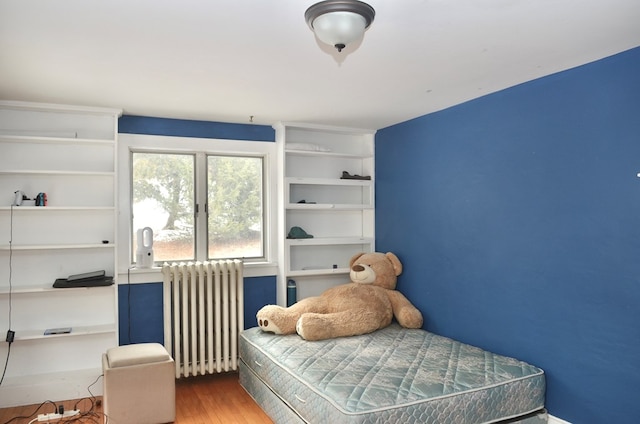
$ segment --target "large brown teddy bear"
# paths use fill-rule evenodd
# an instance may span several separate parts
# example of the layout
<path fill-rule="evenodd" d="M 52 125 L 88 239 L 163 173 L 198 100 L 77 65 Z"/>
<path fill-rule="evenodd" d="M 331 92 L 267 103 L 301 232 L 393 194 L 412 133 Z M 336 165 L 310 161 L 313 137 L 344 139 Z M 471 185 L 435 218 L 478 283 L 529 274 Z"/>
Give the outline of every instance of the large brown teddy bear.
<path fill-rule="evenodd" d="M 274 305 L 268 305 L 259 310 L 257 314 L 258 323 L 263 331 L 279 334 L 290 334 L 297 333 L 306 340 L 322 340 L 332 338 L 365 334 L 389 326 L 394 316 L 400 325 L 407 328 L 421 328 L 423 323 L 422 314 L 399 292 L 395 290 L 398 275 L 402 273 L 402 264 L 394 253 L 359 253 L 350 259 L 350 278 L 352 282 L 328 289 L 319 296 L 306 298 L 287 308 Z"/>

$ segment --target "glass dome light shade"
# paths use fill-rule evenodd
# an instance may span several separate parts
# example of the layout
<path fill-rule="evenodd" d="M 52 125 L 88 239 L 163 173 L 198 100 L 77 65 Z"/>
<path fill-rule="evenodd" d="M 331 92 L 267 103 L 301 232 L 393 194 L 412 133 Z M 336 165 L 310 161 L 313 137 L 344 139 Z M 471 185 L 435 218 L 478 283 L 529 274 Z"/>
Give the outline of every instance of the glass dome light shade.
<path fill-rule="evenodd" d="M 338 11 L 321 15 L 313 20 L 312 25 L 314 31 L 319 40 L 332 46 L 346 46 L 355 41 L 363 37 L 366 27 L 366 21 L 364 17 L 356 13 L 343 11 Z"/>

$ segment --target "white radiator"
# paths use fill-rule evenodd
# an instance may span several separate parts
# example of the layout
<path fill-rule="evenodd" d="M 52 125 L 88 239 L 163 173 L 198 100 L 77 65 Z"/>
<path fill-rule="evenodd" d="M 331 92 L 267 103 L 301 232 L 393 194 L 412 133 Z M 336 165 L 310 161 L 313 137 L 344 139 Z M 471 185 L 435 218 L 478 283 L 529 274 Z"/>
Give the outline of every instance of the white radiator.
<path fill-rule="evenodd" d="M 176 378 L 224 372 L 238 369 L 238 333 L 243 330 L 243 264 L 241 260 L 222 260 L 205 262 L 164 264 L 162 268 L 163 276 L 164 334 L 165 347 L 175 360 Z"/>

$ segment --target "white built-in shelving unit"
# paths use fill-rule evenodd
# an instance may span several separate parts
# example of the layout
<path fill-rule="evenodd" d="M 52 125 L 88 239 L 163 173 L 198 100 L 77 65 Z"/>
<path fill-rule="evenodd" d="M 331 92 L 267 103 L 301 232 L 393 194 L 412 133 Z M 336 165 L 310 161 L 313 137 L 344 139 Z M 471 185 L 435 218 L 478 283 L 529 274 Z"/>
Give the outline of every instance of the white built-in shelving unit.
<path fill-rule="evenodd" d="M 4 382 L 0 386 L 0 407 L 39 403 L 43 401 L 80 398 L 90 395 L 86 388 L 101 375 L 101 354 L 118 343 L 116 286 L 59 289 L 52 286 L 56 278 L 103 269 L 110 276 L 116 276 L 117 218 L 116 172 L 117 124 L 121 111 L 113 109 L 7 101 L 0 101 L 0 333 L 0 360 L 3 366 L 9 354 Z M 25 202 L 20 206 L 12 206 L 16 190 L 20 190 L 32 200 L 40 191 L 47 194 L 48 206 L 33 206 Z M 44 335 L 46 328 L 72 327 L 70 334 Z M 15 331 L 15 339 L 10 348 L 5 339 L 8 329 Z M 90 388 L 93 394 L 101 394 L 101 383 Z"/>
<path fill-rule="evenodd" d="M 293 279 L 296 283 L 298 299 L 316 295 L 332 286 L 349 282 L 349 260 L 355 253 L 373 251 L 375 246 L 374 223 L 374 130 L 369 130 L 294 123 L 278 123 L 274 125 L 278 147 L 280 188 L 279 196 L 279 219 L 280 237 L 278 257 L 278 303 L 285 306 L 287 281 Z M 292 227 L 300 227 L 314 238 L 287 239 L 287 235 Z M 369 176 L 371 180 L 341 179 L 344 170 L 350 175 Z"/>

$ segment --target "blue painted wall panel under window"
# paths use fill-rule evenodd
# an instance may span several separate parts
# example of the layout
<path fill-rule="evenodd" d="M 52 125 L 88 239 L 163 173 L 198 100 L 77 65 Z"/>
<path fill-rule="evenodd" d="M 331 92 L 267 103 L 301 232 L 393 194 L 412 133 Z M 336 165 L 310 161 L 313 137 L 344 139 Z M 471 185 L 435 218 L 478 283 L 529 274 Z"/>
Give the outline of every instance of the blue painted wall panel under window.
<path fill-rule="evenodd" d="M 118 288 L 119 310 L 119 336 L 121 345 L 133 343 L 153 342 L 164 343 L 163 303 L 163 287 L 162 282 L 156 283 L 134 284 L 120 284 Z M 255 316 L 258 310 L 266 304 L 276 304 L 276 276 L 266 276 L 264 277 L 244 277 L 244 329 L 249 328 L 257 325 Z"/>
<path fill-rule="evenodd" d="M 638 396 L 640 377 L 640 179 L 635 176 L 640 170 L 640 47 L 609 58 L 534 81 L 378 131 L 376 138 L 376 224 L 377 250 L 396 252 L 406 267 L 397 285 L 426 316 L 425 328 L 500 353 L 514 356 L 544 368 L 548 376 L 547 405 L 551 414 L 574 423 L 635 422 L 640 415 Z"/>
<path fill-rule="evenodd" d="M 119 341 L 120 345 L 136 343 L 155 342 L 164 344 L 163 313 L 163 290 L 162 283 L 145 283 L 143 284 L 122 284 L 118 285 L 119 325 Z"/>

